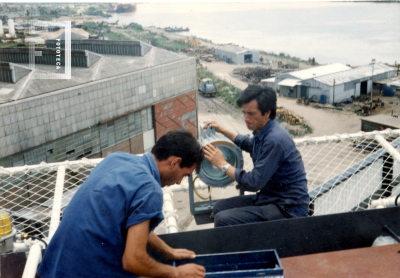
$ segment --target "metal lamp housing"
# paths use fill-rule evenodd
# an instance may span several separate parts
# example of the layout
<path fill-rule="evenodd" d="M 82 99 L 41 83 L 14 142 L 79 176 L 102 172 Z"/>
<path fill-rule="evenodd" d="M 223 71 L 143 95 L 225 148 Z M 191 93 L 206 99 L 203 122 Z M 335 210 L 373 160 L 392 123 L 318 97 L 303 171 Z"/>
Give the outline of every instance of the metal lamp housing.
<path fill-rule="evenodd" d="M 243 168 L 243 158 L 241 149 L 237 146 L 234 143 L 224 136 L 215 132 L 215 128 L 211 128 L 209 125 L 206 129 L 203 129 L 204 123 L 201 127 L 200 138 L 199 142 L 202 147 L 208 144 L 212 144 L 213 146 L 217 147 L 222 151 L 227 162 L 231 165 L 236 168 Z M 234 182 L 231 178 L 215 166 L 210 163 L 206 158 L 202 164 L 200 174 L 199 172 L 198 177 L 206 184 L 212 187 L 224 187 L 229 185 Z"/>

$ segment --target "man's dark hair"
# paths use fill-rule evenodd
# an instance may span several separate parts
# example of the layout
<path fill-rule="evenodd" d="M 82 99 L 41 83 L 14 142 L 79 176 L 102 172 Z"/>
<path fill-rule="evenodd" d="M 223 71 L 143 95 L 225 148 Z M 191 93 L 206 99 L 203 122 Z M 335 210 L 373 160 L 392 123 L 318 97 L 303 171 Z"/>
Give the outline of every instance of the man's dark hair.
<path fill-rule="evenodd" d="M 175 130 L 167 133 L 160 138 L 158 140 L 150 152 L 160 161 L 165 160 L 172 156 L 180 157 L 182 160 L 180 164 L 180 168 L 191 168 L 196 162 L 196 172 L 199 173 L 200 172 L 201 164 L 204 159 L 204 154 L 202 149 L 200 145 L 194 136 L 190 132 L 183 130 Z"/>
<path fill-rule="evenodd" d="M 276 113 L 276 107 L 277 99 L 275 91 L 271 88 L 257 85 L 249 85 L 246 89 L 241 92 L 236 102 L 239 107 L 242 107 L 243 104 L 249 104 L 252 100 L 256 100 L 258 104 L 258 108 L 263 116 L 269 111 L 271 111 L 269 118 L 272 120 L 275 119 Z"/>

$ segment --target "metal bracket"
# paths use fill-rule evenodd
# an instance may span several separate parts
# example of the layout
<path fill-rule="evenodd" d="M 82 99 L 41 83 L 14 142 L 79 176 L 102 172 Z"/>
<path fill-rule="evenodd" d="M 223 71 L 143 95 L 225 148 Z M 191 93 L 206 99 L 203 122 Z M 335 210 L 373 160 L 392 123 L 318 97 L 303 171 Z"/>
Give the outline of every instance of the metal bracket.
<path fill-rule="evenodd" d="M 384 225 L 383 230 L 390 234 L 390 236 L 392 236 L 399 244 L 400 242 L 400 238 L 395 232 L 391 230 L 388 226 Z"/>

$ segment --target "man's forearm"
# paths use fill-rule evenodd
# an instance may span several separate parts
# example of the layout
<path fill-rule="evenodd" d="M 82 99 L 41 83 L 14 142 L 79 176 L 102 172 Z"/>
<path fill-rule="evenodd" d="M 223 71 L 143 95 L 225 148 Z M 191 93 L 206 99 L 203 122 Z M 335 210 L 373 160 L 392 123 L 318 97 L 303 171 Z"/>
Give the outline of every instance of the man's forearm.
<path fill-rule="evenodd" d="M 133 273 L 140 276 L 153 277 L 178 277 L 177 269 L 171 266 L 159 263 L 152 258 L 146 253 L 140 255 L 136 255 L 133 259 L 132 257 L 129 262 L 127 261 L 123 261 L 124 269 Z"/>
<path fill-rule="evenodd" d="M 228 168 L 228 169 L 225 174 L 229 176 L 233 181 L 236 181 L 235 172 L 236 168 L 234 166 L 230 165 Z M 227 162 L 224 162 L 226 163 L 222 163 L 225 165 L 220 164 L 223 166 L 215 166 L 218 167 L 221 171 L 222 169 L 222 167 L 226 165 Z"/>
<path fill-rule="evenodd" d="M 149 235 L 147 244 L 155 250 L 164 255 L 167 255 L 170 250 L 170 247 L 160 238 L 153 232 L 152 231 Z"/>
<path fill-rule="evenodd" d="M 235 139 L 238 134 L 239 133 L 233 132 L 224 128 L 223 127 L 220 131 L 221 134 L 222 132 L 222 134 L 233 142 L 234 142 Z"/>

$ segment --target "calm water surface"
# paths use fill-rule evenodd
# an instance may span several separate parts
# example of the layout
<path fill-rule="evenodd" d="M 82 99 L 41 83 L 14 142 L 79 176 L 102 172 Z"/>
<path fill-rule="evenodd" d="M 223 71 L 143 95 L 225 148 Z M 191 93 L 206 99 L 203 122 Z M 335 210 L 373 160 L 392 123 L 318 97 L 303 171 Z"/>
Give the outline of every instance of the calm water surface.
<path fill-rule="evenodd" d="M 369 64 L 373 57 L 378 61 L 392 64 L 396 61 L 400 63 L 400 3 L 338 3 L 304 2 L 302 3 L 152 3 L 138 4 L 136 13 L 115 14 L 108 21 L 113 22 L 119 19 L 121 24 L 138 23 L 144 26 L 154 26 L 164 28 L 169 26 L 190 28 L 190 32 L 183 32 L 182 35 L 194 35 L 198 37 L 210 39 L 215 43 L 233 43 L 249 48 L 270 51 L 277 53 L 283 52 L 306 60 L 310 57 L 314 57 L 318 63 L 341 63 L 355 65 Z"/>

